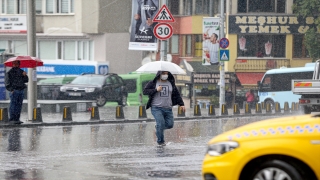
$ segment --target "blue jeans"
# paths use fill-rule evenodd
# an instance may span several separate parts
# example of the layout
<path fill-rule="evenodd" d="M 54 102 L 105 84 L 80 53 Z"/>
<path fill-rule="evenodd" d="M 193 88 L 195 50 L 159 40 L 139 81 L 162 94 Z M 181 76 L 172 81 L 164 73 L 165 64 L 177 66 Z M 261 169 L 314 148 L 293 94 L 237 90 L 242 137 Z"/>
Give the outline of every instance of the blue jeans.
<path fill-rule="evenodd" d="M 22 108 L 22 106 L 24 95 L 24 90 L 14 90 L 14 91 L 9 93 L 10 99 L 11 100 L 10 103 L 9 111 L 10 117 L 9 121 L 18 121 L 20 120 L 20 116 Z"/>
<path fill-rule="evenodd" d="M 173 117 L 172 108 L 153 107 L 151 107 L 151 112 L 155 119 L 156 123 L 156 129 L 157 143 L 163 143 L 165 142 L 164 137 L 164 130 L 167 129 L 171 129 L 174 125 L 174 121 Z"/>

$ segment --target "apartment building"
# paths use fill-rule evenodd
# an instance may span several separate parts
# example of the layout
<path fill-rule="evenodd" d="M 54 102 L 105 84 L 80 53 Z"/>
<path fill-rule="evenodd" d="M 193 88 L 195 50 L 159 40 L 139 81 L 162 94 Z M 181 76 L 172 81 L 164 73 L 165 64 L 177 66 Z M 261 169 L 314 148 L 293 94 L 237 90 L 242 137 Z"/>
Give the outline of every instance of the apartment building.
<path fill-rule="evenodd" d="M 125 1 L 101 0 L 35 0 L 36 12 L 36 31 L 37 35 L 36 44 L 36 55 L 46 63 L 56 62 L 70 64 L 90 64 L 90 62 L 109 62 L 108 71 L 116 73 L 127 73 L 135 70 L 140 67 L 143 56 L 143 51 L 128 51 L 130 22 L 131 18 L 131 2 Z M 27 39 L 26 34 L 27 28 L 26 24 L 27 0 L 0 0 L 0 49 L 5 49 L 7 53 L 12 53 L 16 55 L 27 55 Z"/>

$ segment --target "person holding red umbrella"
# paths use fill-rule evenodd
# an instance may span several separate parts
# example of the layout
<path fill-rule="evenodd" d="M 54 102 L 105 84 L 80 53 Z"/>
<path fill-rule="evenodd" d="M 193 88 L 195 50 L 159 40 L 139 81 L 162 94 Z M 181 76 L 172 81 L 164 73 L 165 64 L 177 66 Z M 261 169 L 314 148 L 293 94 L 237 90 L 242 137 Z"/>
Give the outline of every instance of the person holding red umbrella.
<path fill-rule="evenodd" d="M 26 73 L 26 72 L 21 69 L 20 68 L 20 61 L 13 61 L 12 64 L 12 69 L 11 69 L 6 73 L 5 80 L 5 86 L 8 91 L 9 91 L 10 100 L 9 115 L 10 113 L 9 123 L 14 124 L 20 124 L 24 122 L 20 121 L 20 117 L 24 95 L 24 89 L 27 87 L 25 83 L 26 83 L 30 80 L 29 79 Z"/>

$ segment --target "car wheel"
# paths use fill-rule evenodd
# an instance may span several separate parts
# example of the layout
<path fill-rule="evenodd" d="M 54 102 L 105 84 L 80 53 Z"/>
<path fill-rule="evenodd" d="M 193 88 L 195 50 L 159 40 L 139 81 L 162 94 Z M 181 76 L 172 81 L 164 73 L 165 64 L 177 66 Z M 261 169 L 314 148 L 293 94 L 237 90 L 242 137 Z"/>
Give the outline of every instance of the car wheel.
<path fill-rule="evenodd" d="M 119 100 L 118 105 L 125 106 L 127 105 L 127 96 L 123 94 L 121 97 L 120 102 Z"/>
<path fill-rule="evenodd" d="M 295 167 L 283 161 L 279 160 L 271 160 L 273 161 L 269 161 L 263 164 L 259 167 L 253 173 L 249 179 L 252 180 L 301 180 L 302 178 L 300 174 Z"/>
<path fill-rule="evenodd" d="M 311 114 L 311 108 L 307 106 L 303 106 L 302 109 L 303 107 L 303 113 L 306 114 Z"/>
<path fill-rule="evenodd" d="M 101 95 L 98 95 L 96 99 L 98 101 L 96 103 L 98 107 L 100 107 L 104 106 L 107 102 L 107 99 L 106 98 L 103 94 L 99 94 Z"/>
<path fill-rule="evenodd" d="M 271 109 L 272 111 L 274 108 L 274 102 L 273 101 L 269 99 L 270 100 L 266 100 L 265 103 L 266 107 L 269 102 Z"/>

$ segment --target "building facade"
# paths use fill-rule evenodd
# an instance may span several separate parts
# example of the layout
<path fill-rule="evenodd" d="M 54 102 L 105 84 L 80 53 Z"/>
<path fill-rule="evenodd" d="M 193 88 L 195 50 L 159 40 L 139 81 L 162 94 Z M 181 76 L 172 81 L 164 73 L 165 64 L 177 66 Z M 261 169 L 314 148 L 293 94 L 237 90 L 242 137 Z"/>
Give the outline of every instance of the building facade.
<path fill-rule="evenodd" d="M 141 66 L 141 60 L 152 53 L 157 54 L 155 59 L 159 59 L 159 51 L 155 52 L 138 51 L 128 50 L 130 25 L 132 6 L 132 1 L 94 0 L 35 0 L 36 8 L 37 56 L 45 62 L 51 61 L 64 62 L 88 62 L 92 61 L 109 62 L 109 72 L 122 73 L 128 73 L 137 69 Z M 225 0 L 225 28 L 226 36 L 230 42 L 230 61 L 225 62 L 225 71 L 229 74 L 226 83 L 226 88 L 240 85 L 245 88 L 256 88 L 256 84 L 267 70 L 282 67 L 297 67 L 311 61 L 303 43 L 303 34 L 313 23 L 313 17 L 304 19 L 295 16 L 292 11 L 293 0 Z M 167 5 L 175 19 L 175 23 L 170 23 L 173 27 L 173 35 L 167 42 L 168 54 L 172 55 L 172 62 L 179 64 L 186 62 L 193 67 L 194 73 L 209 73 L 215 80 L 220 71 L 218 66 L 202 66 L 201 62 L 203 51 L 202 44 L 203 38 L 202 21 L 203 17 L 219 16 L 221 0 L 167 0 Z M 26 28 L 26 0 L 0 0 L 0 49 L 5 49 L 7 53 L 12 53 L 16 55 L 27 55 Z M 180 86 L 185 95 L 191 95 L 190 90 L 195 89 L 200 96 L 204 94 L 211 95 L 218 89 L 218 81 L 206 83 L 202 80 L 196 80 L 191 72 L 186 76 L 177 76 L 178 83 L 181 82 Z M 234 93 L 237 88 L 233 88 Z M 200 82 L 196 84 L 192 82 Z"/>
<path fill-rule="evenodd" d="M 36 50 L 37 56 L 45 62 L 53 61 L 62 63 L 88 62 L 92 61 L 105 62 L 109 62 L 109 72 L 120 73 L 127 73 L 135 70 L 140 67 L 143 56 L 143 52 L 139 51 L 128 51 L 130 21 L 131 15 L 131 4 L 126 1 L 98 0 L 35 0 L 36 6 L 36 27 L 37 39 Z M 26 16 L 27 0 L 0 0 L 0 49 L 5 49 L 5 53 L 12 53 L 15 55 L 27 55 Z"/>

